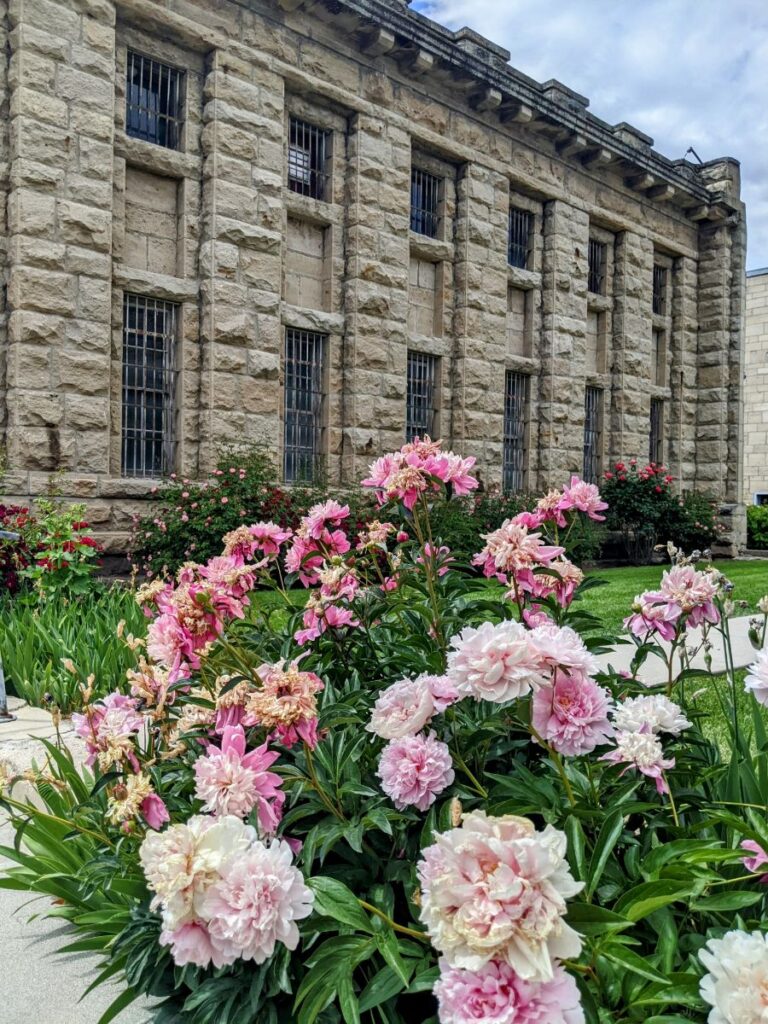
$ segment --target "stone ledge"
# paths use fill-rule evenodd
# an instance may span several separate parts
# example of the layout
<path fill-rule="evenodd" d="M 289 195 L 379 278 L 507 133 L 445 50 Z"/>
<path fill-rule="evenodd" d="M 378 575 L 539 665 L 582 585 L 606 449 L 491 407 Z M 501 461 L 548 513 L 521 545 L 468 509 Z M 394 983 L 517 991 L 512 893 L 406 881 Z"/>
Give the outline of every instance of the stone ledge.
<path fill-rule="evenodd" d="M 160 176 L 175 178 L 190 178 L 199 179 L 202 166 L 202 158 L 185 152 L 171 149 L 128 136 L 125 132 L 117 130 L 115 137 L 115 155 L 124 158 L 129 165 Z"/>
<path fill-rule="evenodd" d="M 613 307 L 613 296 L 600 295 L 593 293 L 588 293 L 587 300 L 587 306 L 588 310 L 602 312 L 611 311 Z"/>
<path fill-rule="evenodd" d="M 281 318 L 282 323 L 286 326 L 302 330 L 316 331 L 336 335 L 343 335 L 345 318 L 340 314 L 302 308 L 283 303 Z"/>
<path fill-rule="evenodd" d="M 410 252 L 412 256 L 432 262 L 454 261 L 455 246 L 449 242 L 424 236 L 411 231 L 409 234 Z"/>
<path fill-rule="evenodd" d="M 155 298 L 176 302 L 196 302 L 199 292 L 199 285 L 197 279 L 185 279 L 132 268 L 117 264 L 113 264 L 113 279 L 115 286 L 127 291 L 150 295 Z"/>
<path fill-rule="evenodd" d="M 541 273 L 537 271 L 532 271 L 508 265 L 507 270 L 508 283 L 514 287 L 524 290 L 532 290 L 541 287 Z"/>

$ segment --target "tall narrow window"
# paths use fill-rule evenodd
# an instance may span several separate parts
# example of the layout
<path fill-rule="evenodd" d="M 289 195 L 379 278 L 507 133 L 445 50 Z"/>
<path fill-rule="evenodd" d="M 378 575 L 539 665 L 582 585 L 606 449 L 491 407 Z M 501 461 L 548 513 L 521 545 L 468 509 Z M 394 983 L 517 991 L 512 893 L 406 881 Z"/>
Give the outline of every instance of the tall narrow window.
<path fill-rule="evenodd" d="M 664 387 L 667 383 L 667 354 L 666 335 L 664 330 L 652 329 L 651 381 L 658 386 Z"/>
<path fill-rule="evenodd" d="M 508 241 L 508 262 L 510 266 L 526 269 L 529 263 L 530 249 L 533 221 L 533 216 L 530 212 L 514 207 L 510 207 L 509 216 Z"/>
<path fill-rule="evenodd" d="M 413 232 L 435 238 L 438 236 L 439 224 L 441 179 L 418 168 L 414 167 L 411 174 L 411 210 L 410 227 Z"/>
<path fill-rule="evenodd" d="M 407 401 L 406 442 L 412 442 L 415 437 L 433 436 L 435 432 L 437 386 L 437 357 L 417 352 L 409 352 L 407 366 Z"/>
<path fill-rule="evenodd" d="M 606 244 L 590 238 L 588 250 L 588 289 L 590 293 L 603 295 L 605 292 L 606 257 L 607 249 Z"/>
<path fill-rule="evenodd" d="M 174 460 L 175 351 L 179 305 L 126 292 L 123 305 L 122 428 L 121 468 L 123 476 L 158 477 L 172 471 Z"/>
<path fill-rule="evenodd" d="M 322 448 L 323 372 L 327 336 L 319 333 L 288 328 L 285 337 L 284 462 L 284 478 L 286 482 L 311 481 L 316 478 L 320 463 Z"/>
<path fill-rule="evenodd" d="M 289 130 L 288 163 L 288 185 L 293 192 L 319 200 L 327 200 L 327 188 L 329 176 L 327 170 L 330 132 L 291 116 Z"/>
<path fill-rule="evenodd" d="M 658 464 L 662 464 L 664 460 L 663 426 L 664 414 L 664 403 L 662 399 L 651 399 L 650 418 L 649 453 L 649 461 Z"/>
<path fill-rule="evenodd" d="M 183 71 L 129 50 L 127 57 L 126 92 L 126 134 L 171 149 L 179 149 L 181 144 Z"/>
<path fill-rule="evenodd" d="M 583 455 L 583 479 L 590 483 L 598 483 L 601 469 L 602 443 L 602 390 L 594 387 L 587 387 L 585 397 L 585 417 Z"/>
<path fill-rule="evenodd" d="M 653 284 L 652 303 L 653 313 L 659 315 L 666 315 L 667 270 L 667 268 L 656 263 L 653 268 Z"/>
<path fill-rule="evenodd" d="M 529 376 L 517 372 L 507 371 L 505 387 L 504 429 L 503 446 L 503 488 L 506 493 L 522 492 L 525 482 L 525 474 L 527 467 L 527 417 L 529 386 Z"/>

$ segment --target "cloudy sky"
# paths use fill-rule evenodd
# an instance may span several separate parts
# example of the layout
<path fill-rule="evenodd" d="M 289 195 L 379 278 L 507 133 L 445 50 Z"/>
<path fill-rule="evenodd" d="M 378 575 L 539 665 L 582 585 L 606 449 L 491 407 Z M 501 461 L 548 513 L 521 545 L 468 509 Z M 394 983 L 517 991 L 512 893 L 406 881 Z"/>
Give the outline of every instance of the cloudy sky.
<path fill-rule="evenodd" d="M 670 158 L 680 158 L 691 145 L 704 161 L 725 155 L 739 159 L 742 167 L 742 193 L 747 205 L 749 242 L 748 270 L 768 266 L 768 0 L 532 0 L 413 0 L 412 7 L 454 29 L 468 25 L 511 51 L 511 64 L 539 81 L 556 78 L 590 98 L 590 111 L 612 124 L 625 120 L 655 138 L 655 148 Z"/>

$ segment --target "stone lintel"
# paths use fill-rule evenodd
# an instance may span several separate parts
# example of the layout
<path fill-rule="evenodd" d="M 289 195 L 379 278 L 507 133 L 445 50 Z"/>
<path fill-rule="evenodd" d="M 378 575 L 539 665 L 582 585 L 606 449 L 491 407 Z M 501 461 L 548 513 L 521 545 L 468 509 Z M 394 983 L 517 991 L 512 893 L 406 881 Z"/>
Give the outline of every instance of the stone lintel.
<path fill-rule="evenodd" d="M 493 88 L 489 88 L 473 97 L 472 102 L 473 108 L 479 112 L 494 110 L 500 107 L 503 99 L 502 93 L 498 90 Z"/>
<path fill-rule="evenodd" d="M 535 114 L 534 108 L 522 102 L 509 102 L 503 104 L 499 109 L 499 118 L 502 123 L 516 122 L 519 123 L 528 123 L 534 120 Z"/>
<path fill-rule="evenodd" d="M 341 335 L 344 331 L 344 318 L 342 314 L 326 312 L 289 305 L 284 303 L 281 316 L 282 324 L 302 330 L 318 330 L 328 334 Z"/>
<path fill-rule="evenodd" d="M 583 151 L 589 146 L 586 137 L 577 132 L 572 132 L 565 140 L 558 143 L 556 148 L 560 156 L 567 157 Z"/>
<path fill-rule="evenodd" d="M 625 186 L 634 191 L 644 191 L 650 188 L 656 184 L 656 178 L 648 172 L 644 172 L 639 174 L 628 177 L 624 179 Z"/>
<path fill-rule="evenodd" d="M 582 162 L 585 167 L 594 167 L 603 166 L 611 163 L 613 159 L 613 155 L 609 150 L 602 148 L 598 148 L 590 151 L 582 158 Z"/>
<path fill-rule="evenodd" d="M 378 28 L 362 34 L 360 38 L 360 44 L 363 51 L 372 56 L 381 56 L 390 52 L 396 48 L 396 40 L 393 33 L 383 28 Z"/>
<path fill-rule="evenodd" d="M 667 184 L 659 184 L 653 186 L 646 191 L 646 197 L 659 201 L 669 201 L 675 196 L 676 192 L 675 188 L 671 185 Z"/>
<path fill-rule="evenodd" d="M 113 267 L 113 279 L 116 286 L 126 291 L 148 294 L 155 298 L 176 302 L 192 302 L 197 300 L 199 289 L 198 279 L 188 279 L 131 268 L 115 263 Z"/>

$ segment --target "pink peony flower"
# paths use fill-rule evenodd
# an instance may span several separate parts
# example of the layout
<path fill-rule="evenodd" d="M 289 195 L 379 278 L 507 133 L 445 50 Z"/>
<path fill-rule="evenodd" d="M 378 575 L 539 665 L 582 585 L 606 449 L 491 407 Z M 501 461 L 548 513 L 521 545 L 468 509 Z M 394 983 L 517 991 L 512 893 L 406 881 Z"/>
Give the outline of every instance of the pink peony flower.
<path fill-rule="evenodd" d="M 478 486 L 478 482 L 470 473 L 475 463 L 475 458 L 463 458 L 451 452 L 443 452 L 440 443 L 426 437 L 407 444 L 398 452 L 386 454 L 371 464 L 368 478 L 362 481 L 362 486 L 374 488 L 380 506 L 393 499 L 401 501 L 411 511 L 419 497 L 427 491 L 439 491 L 441 483 L 451 487 L 455 495 L 465 495 Z"/>
<path fill-rule="evenodd" d="M 448 653 L 447 675 L 461 696 L 472 696 L 477 700 L 485 699 L 495 703 L 502 703 L 521 697 L 546 682 L 549 674 L 542 670 L 540 658 L 529 642 L 529 633 L 521 623 L 509 620 L 495 625 L 485 621 L 479 628 L 467 627 L 451 639 L 451 648 Z"/>
<path fill-rule="evenodd" d="M 446 675 L 439 676 L 426 674 L 417 675 L 416 680 L 427 685 L 432 696 L 436 713 L 442 713 L 451 705 L 455 703 L 460 699 L 458 691 L 450 678 Z"/>
<path fill-rule="evenodd" d="M 472 560 L 473 564 L 482 566 L 484 575 L 489 578 L 496 576 L 504 580 L 510 577 L 514 578 L 523 572 L 529 575 L 525 578 L 530 578 L 532 569 L 538 566 L 547 565 L 564 554 L 564 548 L 545 544 L 540 533 L 536 532 L 531 533 L 518 517 L 505 521 L 499 529 L 483 536 L 487 543 L 482 551 L 475 555 Z"/>
<path fill-rule="evenodd" d="M 749 666 L 748 673 L 745 679 L 745 690 L 752 693 L 757 701 L 764 706 L 768 706 L 768 647 L 759 652 L 755 661 Z"/>
<path fill-rule="evenodd" d="M 135 772 L 139 772 L 139 763 L 135 753 L 136 736 L 144 726 L 144 717 L 137 711 L 138 703 L 135 698 L 116 693 L 110 693 L 96 703 L 88 706 L 83 714 L 73 713 L 72 718 L 75 734 L 85 741 L 87 753 L 86 764 L 91 766 L 98 761 L 101 770 L 106 771 L 112 767 L 118 767 L 126 760 Z"/>
<path fill-rule="evenodd" d="M 199 921 L 192 921 L 182 925 L 174 931 L 163 930 L 160 934 L 160 944 L 164 946 L 170 946 L 173 959 L 177 966 L 184 966 L 190 964 L 205 969 L 212 963 L 217 969 L 231 962 L 217 951 L 211 941 L 206 925 Z"/>
<path fill-rule="evenodd" d="M 202 901 L 202 915 L 207 922 L 212 945 L 229 964 L 236 959 L 252 960 L 257 964 L 264 963 L 273 953 L 278 941 L 292 951 L 296 949 L 300 934 L 296 923 L 311 914 L 314 896 L 304 883 L 303 874 L 293 865 L 290 847 L 284 842 L 274 842 L 268 846 L 256 840 L 248 851 L 224 864 L 220 872 L 220 878 L 210 886 Z"/>
<path fill-rule="evenodd" d="M 300 530 L 302 536 L 316 540 L 321 540 L 330 526 L 338 527 L 351 513 L 348 505 L 341 505 L 332 498 L 325 502 L 312 506 L 301 521 Z"/>
<path fill-rule="evenodd" d="M 587 649 L 580 635 L 568 626 L 562 627 L 550 622 L 535 627 L 529 634 L 529 642 L 541 665 L 553 668 L 559 666 L 578 671 L 585 675 L 594 675 L 599 669 L 597 661 Z"/>
<path fill-rule="evenodd" d="M 432 691 L 423 676 L 416 679 L 403 679 L 387 687 L 377 698 L 366 729 L 384 739 L 391 740 L 415 735 L 430 721 L 436 710 Z"/>
<path fill-rule="evenodd" d="M 451 968 L 444 959 L 440 961 L 440 976 L 434 988 L 434 994 L 438 1001 L 438 1017 L 440 1024 L 584 1024 L 585 1018 L 581 1005 L 578 988 L 573 978 L 559 965 L 554 966 L 552 981 L 538 982 L 522 981 L 507 963 L 492 961 L 479 970 L 473 971 Z"/>
<path fill-rule="evenodd" d="M 448 746 L 431 733 L 427 736 L 419 735 L 390 741 L 382 752 L 377 773 L 382 783 L 382 788 L 401 811 L 408 806 L 414 806 L 421 811 L 426 811 L 436 799 L 455 779 L 451 758 Z"/>
<path fill-rule="evenodd" d="M 599 759 L 615 763 L 626 763 L 627 767 L 622 771 L 622 775 L 631 768 L 635 768 L 648 777 L 654 779 L 659 795 L 669 791 L 663 772 L 675 766 L 675 758 L 664 759 L 662 746 L 657 737 L 648 728 L 635 732 L 618 732 L 615 738 L 617 746 Z"/>
<path fill-rule="evenodd" d="M 149 827 L 155 830 L 160 830 L 164 824 L 170 821 L 170 816 L 164 801 L 158 795 L 153 793 L 148 795 L 142 802 L 140 806 L 140 812 Z"/>
<path fill-rule="evenodd" d="M 582 940 L 564 920 L 567 899 L 577 894 L 584 886 L 572 878 L 566 859 L 566 836 L 549 824 L 538 833 L 530 820 L 514 816 L 490 817 L 480 810 L 464 815 L 461 826 L 438 835 L 435 844 L 424 849 L 418 868 L 422 893 L 421 916 L 434 946 L 442 953 L 450 967 L 478 971 L 491 961 L 508 964 L 520 980 L 550 983 L 555 977 L 554 958 L 578 957 Z"/>
<path fill-rule="evenodd" d="M 272 732 L 269 738 L 290 747 L 301 740 L 313 748 L 317 743 L 317 705 L 316 694 L 325 687 L 316 673 L 299 671 L 297 660 L 286 666 L 284 660 L 272 665 L 262 665 L 257 671 L 262 683 L 262 688 L 251 695 L 246 706 L 245 725 L 260 725 Z"/>
<path fill-rule="evenodd" d="M 424 553 L 429 560 L 437 567 L 438 576 L 442 577 L 449 571 L 450 565 L 454 560 L 450 553 L 450 549 L 446 546 L 441 546 L 434 551 L 431 545 L 427 542 L 424 547 Z M 426 559 L 420 554 L 415 560 L 417 564 L 423 565 Z"/>
<path fill-rule="evenodd" d="M 678 605 L 687 616 L 686 626 L 697 627 L 706 622 L 716 624 L 720 621 L 720 615 L 713 601 L 718 591 L 718 584 L 709 572 L 696 570 L 692 565 L 674 567 L 663 574 L 660 591 L 663 598 Z"/>
<path fill-rule="evenodd" d="M 244 819 L 253 809 L 257 809 L 260 830 L 264 834 L 274 834 L 280 821 L 285 794 L 280 789 L 282 782 L 280 776 L 267 770 L 280 756 L 276 751 L 268 751 L 266 743 L 246 754 L 246 741 L 243 726 L 224 727 L 221 748 L 209 743 L 205 756 L 197 759 L 194 766 L 196 781 L 195 795 L 204 802 L 203 810 L 218 816 L 232 815 Z"/>
<path fill-rule="evenodd" d="M 597 486 L 586 482 L 575 475 L 571 479 L 570 485 L 564 486 L 562 497 L 559 503 L 559 508 L 563 511 L 576 510 L 586 513 L 589 518 L 598 521 L 604 521 L 605 517 L 598 513 L 608 508 L 608 504 L 601 499 Z"/>
<path fill-rule="evenodd" d="M 752 840 L 745 840 L 740 843 L 741 848 L 755 855 L 751 857 L 745 857 L 742 861 L 745 868 L 750 872 L 757 873 L 763 865 L 768 864 L 768 853 L 756 842 Z M 768 882 L 768 874 L 764 873 L 760 877 L 759 881 L 763 883 Z"/>
<path fill-rule="evenodd" d="M 532 705 L 532 724 L 537 733 L 559 753 L 569 757 L 588 754 L 599 745 L 607 742 L 613 734 L 613 728 L 607 716 L 611 705 L 609 694 L 593 680 L 577 672 L 569 675 L 562 671 L 556 671 L 554 684 L 539 688 L 534 694 Z"/>
<path fill-rule="evenodd" d="M 633 603 L 633 614 L 624 620 L 624 625 L 633 635 L 643 638 L 649 633 L 657 634 L 662 639 L 668 642 L 673 641 L 676 633 L 677 623 L 682 613 L 680 606 L 673 602 L 665 599 L 657 592 L 646 592 L 636 597 Z"/>

